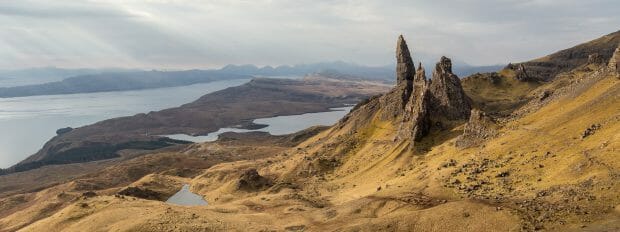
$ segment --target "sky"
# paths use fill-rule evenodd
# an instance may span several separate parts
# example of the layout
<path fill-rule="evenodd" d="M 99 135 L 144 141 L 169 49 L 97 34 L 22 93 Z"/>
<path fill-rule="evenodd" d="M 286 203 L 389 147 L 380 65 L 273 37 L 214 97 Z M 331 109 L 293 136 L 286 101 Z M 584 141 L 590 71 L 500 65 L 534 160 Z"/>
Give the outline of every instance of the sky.
<path fill-rule="evenodd" d="M 403 33 L 416 59 L 431 64 L 442 55 L 474 65 L 490 65 L 529 60 L 620 30 L 620 0 L 440 0 L 426 1 L 404 0 L 208 0 L 201 1 L 187 0 L 53 0 L 0 0 L 0 69 L 9 69 L 50 66 L 69 68 L 95 68 L 110 67 L 160 69 L 215 68 L 230 64 L 280 65 L 310 63 L 336 60 L 374 66 L 394 64 L 394 53 L 397 36 Z"/>

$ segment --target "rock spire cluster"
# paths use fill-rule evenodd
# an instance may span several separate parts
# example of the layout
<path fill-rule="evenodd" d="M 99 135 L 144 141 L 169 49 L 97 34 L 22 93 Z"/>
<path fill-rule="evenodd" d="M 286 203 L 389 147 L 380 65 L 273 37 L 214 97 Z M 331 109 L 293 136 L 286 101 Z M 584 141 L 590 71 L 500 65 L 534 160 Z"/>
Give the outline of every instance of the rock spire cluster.
<path fill-rule="evenodd" d="M 428 135 L 435 124 L 441 125 L 441 121 L 468 120 L 471 109 L 471 101 L 465 94 L 461 85 L 460 80 L 452 71 L 452 64 L 450 59 L 446 57 L 441 57 L 440 61 L 436 64 L 431 80 L 427 80 L 424 68 L 421 63 L 418 66 L 418 70 L 416 71 L 405 40 L 401 35 L 398 39 L 396 52 L 397 64 L 396 72 L 397 76 L 397 81 L 396 92 L 402 95 L 404 107 L 403 125 L 400 130 L 404 130 L 404 134 L 409 134 L 411 139 L 412 148 L 416 142 Z"/>

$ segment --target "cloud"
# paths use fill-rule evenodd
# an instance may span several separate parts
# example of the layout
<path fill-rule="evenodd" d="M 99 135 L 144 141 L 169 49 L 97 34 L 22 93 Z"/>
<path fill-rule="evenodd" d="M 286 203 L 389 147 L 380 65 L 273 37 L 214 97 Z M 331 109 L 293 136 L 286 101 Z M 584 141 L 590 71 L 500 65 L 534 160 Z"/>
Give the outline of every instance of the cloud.
<path fill-rule="evenodd" d="M 574 0 L 498 0 L 420 1 L 396 0 L 381 1 L 361 0 L 292 1 L 282 0 L 208 0 L 204 1 L 184 0 L 146 0 L 68 1 L 25 0 L 0 3 L 0 50 L 4 56 L 0 61 L 0 68 L 42 66 L 85 67 L 193 68 L 216 67 L 230 63 L 239 64 L 250 63 L 262 65 L 290 64 L 337 60 L 373 65 L 392 64 L 396 35 L 405 34 L 415 55 L 426 63 L 435 62 L 438 56 L 445 55 L 470 63 L 482 65 L 527 60 L 619 30 L 620 16 L 615 12 L 620 6 L 620 2 L 613 0 L 578 1 Z"/>

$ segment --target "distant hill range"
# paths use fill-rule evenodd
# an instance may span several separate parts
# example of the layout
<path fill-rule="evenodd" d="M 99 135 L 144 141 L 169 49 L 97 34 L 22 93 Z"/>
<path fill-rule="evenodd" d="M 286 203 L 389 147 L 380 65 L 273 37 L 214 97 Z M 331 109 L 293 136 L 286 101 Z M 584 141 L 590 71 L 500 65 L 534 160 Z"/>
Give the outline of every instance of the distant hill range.
<path fill-rule="evenodd" d="M 317 74 L 327 75 L 333 78 L 344 77 L 348 79 L 354 78 L 392 83 L 395 75 L 393 65 L 377 67 L 372 67 L 338 61 L 309 64 L 305 64 L 290 66 L 286 65 L 274 67 L 270 66 L 258 67 L 254 65 L 228 65 L 220 69 L 208 70 L 160 71 L 149 71 L 126 69 L 76 69 L 42 68 L 15 70 L 0 70 L 0 94 L 0 98 L 85 93 L 135 90 L 181 86 L 223 80 L 251 78 L 258 76 L 265 76 L 269 77 L 278 76 L 305 76 L 311 74 Z M 456 74 L 462 77 L 478 72 L 488 72 L 500 70 L 504 65 L 490 66 L 472 66 L 462 63 L 455 62 L 454 69 Z"/>
<path fill-rule="evenodd" d="M 281 76 L 296 75 L 301 76 L 313 73 L 319 73 L 340 74 L 343 76 L 354 76 L 360 78 L 374 80 L 380 80 L 393 82 L 395 75 L 394 69 L 395 65 L 379 66 L 375 67 L 359 65 L 340 61 L 329 62 L 310 64 L 305 64 L 290 66 L 286 65 L 274 67 L 270 66 L 265 66 L 261 68 L 254 65 L 228 65 L 219 70 L 223 72 L 239 74 L 271 76 Z M 474 66 L 461 62 L 454 62 L 453 69 L 458 76 L 463 77 L 476 73 L 491 72 L 501 70 L 505 65 Z M 431 65 L 428 70 L 432 70 Z"/>
<path fill-rule="evenodd" d="M 73 94 L 82 93 L 122 91 L 181 86 L 223 80 L 251 78 L 252 76 L 223 73 L 216 71 L 192 70 L 186 71 L 149 71 L 127 72 L 118 72 L 84 75 L 67 78 L 61 81 L 30 85 L 0 88 L 0 97 L 4 98 L 43 95 Z"/>

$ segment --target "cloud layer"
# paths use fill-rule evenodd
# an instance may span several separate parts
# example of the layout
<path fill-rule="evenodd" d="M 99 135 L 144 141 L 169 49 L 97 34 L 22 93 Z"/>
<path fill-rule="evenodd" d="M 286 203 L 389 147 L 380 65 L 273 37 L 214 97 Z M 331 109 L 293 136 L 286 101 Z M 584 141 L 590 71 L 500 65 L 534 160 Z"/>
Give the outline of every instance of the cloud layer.
<path fill-rule="evenodd" d="M 74 1 L 70 0 L 23 0 L 0 2 L 0 69 L 46 66 L 73 67 L 130 67 L 163 69 L 170 68 L 199 68 L 218 67 L 229 63 L 238 64 L 252 63 L 262 65 L 292 64 L 339 60 L 371 65 L 384 65 L 392 62 L 396 36 L 404 33 L 417 58 L 433 63 L 438 55 L 446 55 L 476 65 L 497 64 L 531 59 L 616 31 L 620 29 L 620 2 L 616 0 L 491 0 L 425 1 L 391 0 L 384 1 L 354 0 L 208 0 L 204 1 L 182 0 L 143 0 Z"/>

